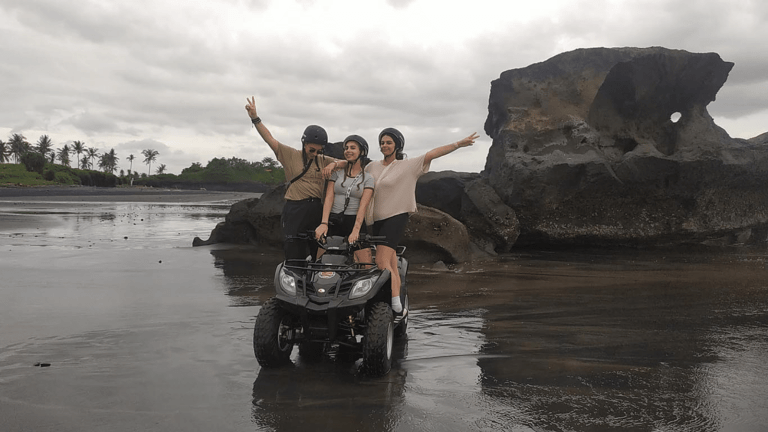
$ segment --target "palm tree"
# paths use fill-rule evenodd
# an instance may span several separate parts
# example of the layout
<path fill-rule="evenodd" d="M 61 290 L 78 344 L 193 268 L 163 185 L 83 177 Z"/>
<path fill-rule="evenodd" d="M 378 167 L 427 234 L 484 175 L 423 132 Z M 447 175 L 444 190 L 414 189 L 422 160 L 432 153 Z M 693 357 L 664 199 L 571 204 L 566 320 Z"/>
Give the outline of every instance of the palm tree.
<path fill-rule="evenodd" d="M 99 156 L 98 149 L 96 148 L 88 148 L 86 151 L 87 155 L 90 159 L 90 167 L 93 168 L 94 164 L 94 159 Z"/>
<path fill-rule="evenodd" d="M 56 156 L 56 151 L 52 149 L 48 154 L 48 157 L 51 164 L 52 164 L 55 162 Z"/>
<path fill-rule="evenodd" d="M 130 154 L 127 158 L 127 159 L 130 163 L 130 168 L 129 166 L 128 172 L 130 173 L 132 169 L 132 162 L 135 158 L 136 157 L 132 154 Z"/>
<path fill-rule="evenodd" d="M 10 144 L 10 152 L 11 156 L 13 156 L 17 163 L 19 163 L 23 154 L 27 153 L 30 149 L 30 144 L 26 140 L 24 136 L 20 134 L 13 134 L 8 144 Z"/>
<path fill-rule="evenodd" d="M 84 155 L 80 161 L 82 169 L 89 169 L 90 167 L 90 162 L 88 156 L 89 155 Z"/>
<path fill-rule="evenodd" d="M 86 149 L 84 143 L 78 140 L 76 140 L 75 142 L 74 140 L 71 150 L 71 152 L 77 154 L 78 168 L 80 168 L 79 161 L 80 163 L 80 154 L 86 151 Z"/>
<path fill-rule="evenodd" d="M 9 155 L 10 153 L 8 143 L 4 142 L 5 141 L 0 140 L 0 163 L 4 163 L 8 161 L 9 161 Z"/>
<path fill-rule="evenodd" d="M 57 156 L 62 165 L 64 165 L 69 166 L 70 162 L 70 155 L 71 151 L 68 145 L 66 143 L 63 147 L 58 150 L 58 152 Z"/>
<path fill-rule="evenodd" d="M 101 155 L 99 163 L 99 167 L 105 172 L 113 173 L 117 168 L 117 162 L 119 159 L 116 154 L 113 148 L 110 151 Z"/>
<path fill-rule="evenodd" d="M 42 135 L 39 139 L 35 147 L 38 152 L 44 156 L 47 156 L 49 152 L 53 149 L 53 144 L 51 140 L 48 135 Z"/>
<path fill-rule="evenodd" d="M 158 174 L 162 174 L 164 173 L 166 169 L 166 165 L 165 164 L 161 164 L 157 167 L 156 172 Z"/>
<path fill-rule="evenodd" d="M 145 149 L 147 150 L 142 150 L 142 154 L 145 156 L 144 163 L 148 164 L 148 176 L 151 171 L 151 163 L 156 160 L 156 159 L 159 154 L 159 152 L 155 150 L 151 149 Z"/>

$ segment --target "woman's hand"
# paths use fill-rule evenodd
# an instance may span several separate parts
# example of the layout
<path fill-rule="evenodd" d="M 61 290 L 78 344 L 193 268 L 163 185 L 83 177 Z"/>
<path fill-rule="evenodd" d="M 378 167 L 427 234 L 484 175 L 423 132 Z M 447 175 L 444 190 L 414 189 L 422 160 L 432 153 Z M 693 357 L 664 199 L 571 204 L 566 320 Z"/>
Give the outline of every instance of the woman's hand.
<path fill-rule="evenodd" d="M 349 236 L 348 237 L 348 244 L 352 244 L 356 243 L 359 238 L 359 228 L 353 228 L 353 229 Z"/>
<path fill-rule="evenodd" d="M 475 140 L 477 140 L 479 137 L 476 132 L 471 135 L 458 141 L 456 144 L 457 144 L 457 148 L 470 146 L 474 144 Z"/>
<path fill-rule="evenodd" d="M 246 111 L 247 111 L 250 118 L 253 119 L 257 117 L 258 117 L 255 105 L 255 97 L 252 96 L 250 99 L 246 98 L 247 102 L 248 102 L 245 106 Z"/>
<path fill-rule="evenodd" d="M 319 240 L 327 234 L 328 228 L 326 224 L 321 224 L 316 228 L 315 233 L 315 237 L 318 241 Z"/>
<path fill-rule="evenodd" d="M 322 171 L 322 175 L 324 179 L 328 179 L 332 176 L 333 172 L 337 169 L 337 165 L 339 165 L 335 162 L 332 162 L 324 167 Z"/>

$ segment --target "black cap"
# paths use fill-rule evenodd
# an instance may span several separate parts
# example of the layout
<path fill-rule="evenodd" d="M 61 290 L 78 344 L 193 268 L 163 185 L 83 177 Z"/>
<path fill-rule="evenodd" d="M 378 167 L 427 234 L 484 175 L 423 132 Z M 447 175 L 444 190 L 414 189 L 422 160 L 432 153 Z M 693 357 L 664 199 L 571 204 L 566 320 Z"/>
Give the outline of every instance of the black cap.
<path fill-rule="evenodd" d="M 324 128 L 320 126 L 316 125 L 309 125 L 305 130 L 302 136 L 301 141 L 303 145 L 308 144 L 315 144 L 323 146 L 327 146 L 327 134 Z"/>

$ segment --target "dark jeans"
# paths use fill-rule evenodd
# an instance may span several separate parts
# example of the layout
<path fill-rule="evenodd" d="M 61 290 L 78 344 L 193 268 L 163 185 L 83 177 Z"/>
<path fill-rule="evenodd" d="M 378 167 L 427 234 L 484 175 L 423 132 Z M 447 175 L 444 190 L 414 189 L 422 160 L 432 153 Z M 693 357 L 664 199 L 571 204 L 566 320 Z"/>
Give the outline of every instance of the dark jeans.
<path fill-rule="evenodd" d="M 322 204 L 321 200 L 316 198 L 298 201 L 287 201 L 283 209 L 281 220 L 282 229 L 284 240 L 284 249 L 285 259 L 304 259 L 310 255 L 312 259 L 316 258 L 318 246 L 313 233 L 306 240 L 296 238 L 299 234 L 304 235 L 309 231 L 313 232 L 321 222 L 322 214 Z"/>

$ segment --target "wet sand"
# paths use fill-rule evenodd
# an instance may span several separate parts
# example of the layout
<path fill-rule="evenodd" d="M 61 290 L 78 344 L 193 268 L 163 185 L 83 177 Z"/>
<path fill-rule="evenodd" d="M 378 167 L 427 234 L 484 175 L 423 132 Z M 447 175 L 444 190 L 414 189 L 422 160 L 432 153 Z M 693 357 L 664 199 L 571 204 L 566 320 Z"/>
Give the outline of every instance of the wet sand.
<path fill-rule="evenodd" d="M 123 187 L 106 188 L 82 186 L 47 186 L 43 187 L 0 187 L 0 202 L 141 202 L 190 203 L 240 200 L 253 197 L 258 197 L 262 193 L 208 191 L 204 190 L 190 190 L 127 186 Z"/>
<path fill-rule="evenodd" d="M 312 427 L 317 430 L 424 431 L 537 431 L 588 430 L 761 431 L 768 422 L 768 256 L 765 252 L 695 253 L 688 251 L 589 251 L 547 252 L 517 251 L 493 261 L 460 266 L 447 271 L 433 271 L 427 266 L 413 266 L 408 278 L 412 309 L 407 338 L 397 340 L 392 372 L 375 380 L 359 373 L 359 360 L 330 356 L 317 363 L 305 363 L 294 350 L 291 367 L 262 370 L 252 355 L 253 320 L 263 302 L 273 295 L 274 269 L 281 257 L 280 251 L 219 245 L 191 248 L 193 236 L 205 237 L 227 212 L 228 205 L 216 200 L 178 203 L 138 202 L 0 202 L 0 419 L 3 431 L 43 430 L 280 431 Z M 13 218 L 23 221 L 14 226 L 5 223 Z"/>

